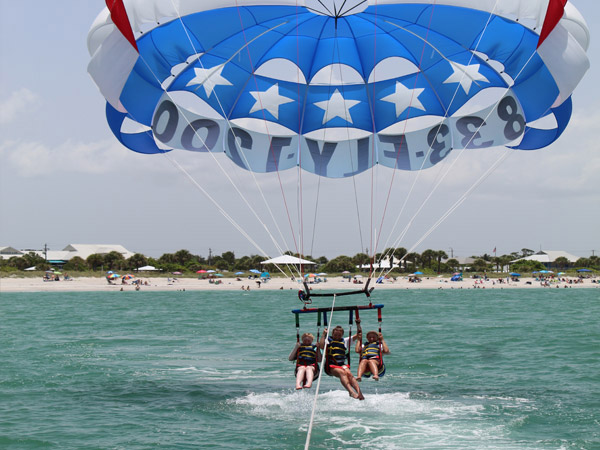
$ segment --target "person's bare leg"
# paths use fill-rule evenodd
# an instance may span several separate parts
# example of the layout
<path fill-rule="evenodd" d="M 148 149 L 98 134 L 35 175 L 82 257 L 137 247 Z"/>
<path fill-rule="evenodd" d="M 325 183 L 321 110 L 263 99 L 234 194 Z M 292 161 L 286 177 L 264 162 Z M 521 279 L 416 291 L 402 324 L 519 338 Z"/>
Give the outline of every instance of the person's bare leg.
<path fill-rule="evenodd" d="M 304 387 L 305 388 L 311 388 L 315 373 L 315 368 L 311 366 L 310 366 L 306 368 L 306 381 Z"/>
<path fill-rule="evenodd" d="M 364 359 L 360 361 L 357 374 L 357 380 L 359 383 L 362 379 L 362 375 L 364 374 L 367 364 L 368 361 Z"/>
<path fill-rule="evenodd" d="M 296 378 L 296 390 L 298 390 L 302 389 L 302 386 L 303 382 L 306 372 L 306 367 L 304 366 L 299 366 L 297 371 Z"/>
<path fill-rule="evenodd" d="M 364 400 L 364 397 L 360 389 L 359 385 L 357 381 L 349 370 L 346 371 L 346 372 L 348 379 L 349 384 L 350 384 L 355 391 L 356 391 L 357 397 L 353 397 L 360 400 Z"/>
<path fill-rule="evenodd" d="M 358 398 L 359 394 L 353 389 L 347 375 L 346 371 L 342 369 L 334 369 L 333 368 L 332 373 L 335 377 L 339 378 L 341 383 L 346 390 L 348 391 L 350 396 L 354 398 Z"/>
<path fill-rule="evenodd" d="M 378 361 L 374 360 L 368 360 L 368 363 L 374 380 L 378 381 L 379 380 L 378 371 Z"/>

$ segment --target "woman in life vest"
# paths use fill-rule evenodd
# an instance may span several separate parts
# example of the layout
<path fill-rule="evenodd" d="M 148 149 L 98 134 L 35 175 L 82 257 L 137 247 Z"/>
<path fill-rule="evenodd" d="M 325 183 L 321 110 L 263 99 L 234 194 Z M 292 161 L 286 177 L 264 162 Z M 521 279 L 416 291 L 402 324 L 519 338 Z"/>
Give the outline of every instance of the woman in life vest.
<path fill-rule="evenodd" d="M 342 385 L 348 391 L 350 396 L 363 401 L 364 397 L 356 380 L 352 374 L 346 360 L 346 356 L 351 345 L 356 340 L 358 335 L 351 336 L 344 339 L 344 331 L 341 326 L 337 326 L 332 330 L 327 347 L 325 372 L 329 375 L 339 378 Z M 325 329 L 319 343 L 319 347 L 321 350 L 325 348 L 325 338 L 327 334 L 327 329 Z M 359 323 L 359 319 L 357 319 L 357 324 Z"/>
<path fill-rule="evenodd" d="M 295 371 L 296 379 L 296 391 L 305 388 L 311 388 L 313 380 L 318 378 L 319 370 L 318 361 L 320 358 L 320 351 L 316 345 L 313 345 L 314 336 L 309 333 L 304 333 L 301 338 L 301 342 L 297 342 L 289 356 L 289 360 L 292 361 L 296 360 L 296 367 Z"/>
<path fill-rule="evenodd" d="M 363 345 L 361 341 L 362 336 L 359 330 L 359 338 L 356 344 L 355 351 L 361 355 L 361 359 L 359 365 L 357 375 L 357 381 L 361 382 L 364 373 L 366 377 L 372 375 L 374 380 L 378 381 L 380 370 L 383 370 L 383 360 L 382 355 L 391 353 L 381 333 L 370 331 L 367 334 L 367 340 Z"/>

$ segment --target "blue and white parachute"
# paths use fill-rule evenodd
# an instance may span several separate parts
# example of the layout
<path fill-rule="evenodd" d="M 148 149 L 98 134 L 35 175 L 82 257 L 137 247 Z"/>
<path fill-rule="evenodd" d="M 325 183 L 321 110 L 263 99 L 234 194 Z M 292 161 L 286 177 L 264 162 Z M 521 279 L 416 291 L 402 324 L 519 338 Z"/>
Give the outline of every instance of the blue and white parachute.
<path fill-rule="evenodd" d="M 571 94 L 589 67 L 586 51 L 590 39 L 587 25 L 572 3 L 558 0 L 107 0 L 108 7 L 97 19 L 89 33 L 88 45 L 92 58 L 88 69 L 107 101 L 107 120 L 116 137 L 127 147 L 141 153 L 157 153 L 173 149 L 224 152 L 239 166 L 259 173 L 297 167 L 326 177 L 347 177 L 364 171 L 376 164 L 403 170 L 422 170 L 444 159 L 452 150 L 506 146 L 518 149 L 539 149 L 555 141 L 565 129 L 571 114 Z"/>

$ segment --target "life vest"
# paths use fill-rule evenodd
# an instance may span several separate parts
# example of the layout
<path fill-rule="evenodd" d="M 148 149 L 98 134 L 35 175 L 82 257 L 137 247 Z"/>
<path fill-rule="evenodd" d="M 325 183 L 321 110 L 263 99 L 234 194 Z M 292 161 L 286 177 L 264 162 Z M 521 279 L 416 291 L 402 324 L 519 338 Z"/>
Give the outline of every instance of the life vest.
<path fill-rule="evenodd" d="M 301 345 L 298 350 L 297 354 L 297 358 L 298 364 L 305 365 L 309 365 L 316 364 L 317 347 L 313 345 Z"/>
<path fill-rule="evenodd" d="M 369 359 L 380 358 L 380 347 L 378 342 L 373 342 L 371 343 L 365 343 L 361 354 L 361 358 L 364 359 Z"/>
<path fill-rule="evenodd" d="M 361 353 L 361 359 L 378 359 L 379 362 L 378 367 L 378 377 L 382 378 L 385 374 L 386 370 L 385 364 L 383 360 L 383 354 L 381 346 L 377 341 L 373 343 L 367 343 L 363 346 L 363 350 Z M 363 375 L 364 377 L 368 378 L 372 376 L 372 375 L 368 365 Z"/>
<path fill-rule="evenodd" d="M 313 345 L 309 345 L 307 346 L 301 345 L 297 351 L 295 372 L 294 373 L 296 376 L 299 366 L 310 366 L 314 367 L 314 376 L 313 380 L 317 380 L 319 377 L 319 371 L 320 373 L 319 365 L 317 361 L 317 347 Z"/>
<path fill-rule="evenodd" d="M 344 365 L 346 362 L 346 358 L 347 350 L 343 340 L 338 341 L 331 338 L 327 349 L 329 364 L 338 365 Z"/>
<path fill-rule="evenodd" d="M 333 340 L 330 336 L 329 343 L 327 347 L 326 357 L 326 361 L 324 369 L 327 375 L 332 376 L 330 369 L 331 365 L 343 366 L 346 362 L 347 350 L 343 340 L 339 341 Z M 348 360 L 347 364 L 350 365 L 350 361 Z"/>

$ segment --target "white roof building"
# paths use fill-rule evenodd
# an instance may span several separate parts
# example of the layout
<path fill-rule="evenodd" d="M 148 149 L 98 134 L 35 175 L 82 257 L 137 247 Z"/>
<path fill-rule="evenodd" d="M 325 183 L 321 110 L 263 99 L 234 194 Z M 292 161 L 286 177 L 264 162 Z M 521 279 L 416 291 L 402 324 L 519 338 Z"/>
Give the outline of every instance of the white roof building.
<path fill-rule="evenodd" d="M 98 254 L 105 255 L 114 251 L 122 254 L 126 260 L 135 254 L 121 245 L 105 244 L 70 244 L 62 250 L 66 253 L 67 260 L 75 256 L 85 259 L 93 254 Z"/>
<path fill-rule="evenodd" d="M 550 264 L 560 257 L 565 257 L 570 263 L 574 263 L 580 258 L 576 256 L 563 251 L 541 251 L 537 253 L 524 258 L 520 258 L 512 262 L 524 260 L 537 261 L 543 264 Z"/>
<path fill-rule="evenodd" d="M 50 250 L 46 252 L 39 250 L 32 251 L 41 257 L 45 257 L 49 261 L 67 261 L 76 256 L 86 260 L 91 254 L 98 254 L 105 255 L 113 251 L 120 253 L 126 260 L 135 254 L 121 245 L 107 244 L 70 244 L 61 251 Z M 15 256 L 21 257 L 28 253 L 28 250 L 18 250 L 12 247 L 0 247 L 0 258 L 4 259 L 8 259 Z"/>
<path fill-rule="evenodd" d="M 9 246 L 0 246 L 0 259 L 9 259 L 12 257 L 20 257 L 27 253 L 25 253 L 14 248 Z"/>

